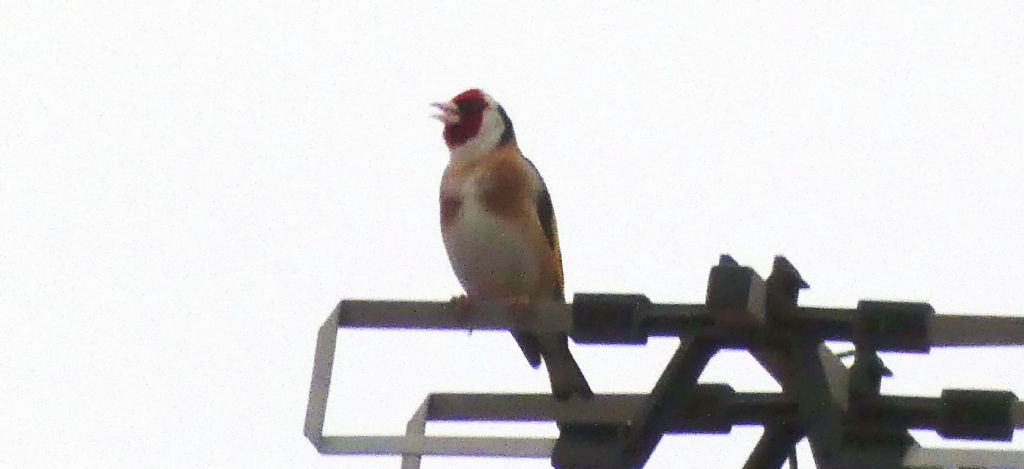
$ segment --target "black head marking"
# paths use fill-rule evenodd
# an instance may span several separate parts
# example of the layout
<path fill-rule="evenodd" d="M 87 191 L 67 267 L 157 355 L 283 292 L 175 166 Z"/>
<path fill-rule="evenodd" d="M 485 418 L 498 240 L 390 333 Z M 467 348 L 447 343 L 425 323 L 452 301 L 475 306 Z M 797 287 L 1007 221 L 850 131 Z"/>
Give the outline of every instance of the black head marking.
<path fill-rule="evenodd" d="M 499 140 L 499 145 L 507 143 L 515 138 L 515 135 L 512 122 L 504 109 L 501 105 L 497 105 L 496 109 L 504 124 L 504 130 Z"/>

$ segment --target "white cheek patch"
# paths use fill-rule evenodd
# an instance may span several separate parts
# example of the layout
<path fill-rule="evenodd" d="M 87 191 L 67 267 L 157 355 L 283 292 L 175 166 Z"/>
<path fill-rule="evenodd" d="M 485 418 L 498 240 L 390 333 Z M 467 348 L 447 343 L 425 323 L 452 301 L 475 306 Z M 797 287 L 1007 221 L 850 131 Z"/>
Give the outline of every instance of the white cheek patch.
<path fill-rule="evenodd" d="M 476 136 L 457 147 L 452 150 L 452 159 L 471 159 L 482 154 L 489 152 L 497 146 L 504 131 L 504 122 L 493 107 L 490 107 L 484 111 L 480 129 Z"/>

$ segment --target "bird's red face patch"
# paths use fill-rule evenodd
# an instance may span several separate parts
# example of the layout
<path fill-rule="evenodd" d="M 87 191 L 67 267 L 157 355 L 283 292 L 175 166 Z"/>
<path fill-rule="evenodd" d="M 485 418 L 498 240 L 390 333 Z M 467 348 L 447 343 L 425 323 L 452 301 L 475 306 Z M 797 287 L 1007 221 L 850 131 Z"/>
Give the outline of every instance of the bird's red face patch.
<path fill-rule="evenodd" d="M 469 89 L 459 94 L 452 98 L 452 102 L 457 104 L 461 101 L 467 101 L 474 100 L 483 101 L 484 97 L 483 92 L 479 89 Z"/>
<path fill-rule="evenodd" d="M 446 126 L 444 130 L 444 138 L 447 145 L 451 148 L 461 145 L 473 138 L 479 133 L 482 124 L 483 114 L 487 107 L 487 103 L 481 90 L 477 89 L 471 89 L 463 92 L 454 97 L 451 102 L 457 106 L 459 114 L 459 120 L 456 124 Z"/>

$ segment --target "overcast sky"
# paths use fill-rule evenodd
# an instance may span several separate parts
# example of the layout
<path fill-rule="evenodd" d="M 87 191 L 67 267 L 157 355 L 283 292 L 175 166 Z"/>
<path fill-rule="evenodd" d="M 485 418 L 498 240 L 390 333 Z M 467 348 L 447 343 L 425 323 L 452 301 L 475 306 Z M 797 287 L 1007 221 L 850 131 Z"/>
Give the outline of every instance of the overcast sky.
<path fill-rule="evenodd" d="M 568 292 L 641 292 L 660 302 L 703 302 L 708 269 L 725 252 L 766 274 L 774 254 L 787 254 L 811 284 L 802 304 L 852 306 L 860 298 L 929 301 L 941 312 L 1020 315 L 1024 264 L 1024 5 L 1011 2 L 881 2 L 697 6 L 486 2 L 458 5 L 352 2 L 0 2 L 0 376 L 0 467 L 153 468 L 398 468 L 398 459 L 321 457 L 301 434 L 316 330 L 341 298 L 446 299 L 461 290 L 447 262 L 438 228 L 437 189 L 448 155 L 428 104 L 480 86 L 505 106 L 516 126 L 520 146 L 546 177 L 559 223 Z M 398 433 L 428 391 L 547 391 L 546 374 L 529 368 L 511 339 L 502 333 L 342 332 L 326 433 Z M 896 376 L 884 384 L 886 392 L 935 396 L 945 387 L 999 388 L 1024 394 L 1024 350 L 991 349 L 886 357 Z M 596 392 L 648 391 L 675 344 L 662 340 L 643 348 L 574 347 L 578 359 Z M 751 426 L 723 436 L 666 438 L 648 467 L 740 467 L 761 431 Z M 742 353 L 715 357 L 702 381 L 728 382 L 741 391 L 778 388 Z M 423 468 L 485 467 L 544 468 L 549 462 L 425 458 Z M 554 426 L 500 432 L 554 435 Z M 922 433 L 923 444 L 943 444 L 934 434 Z M 444 427 L 435 432 L 497 431 Z M 1020 431 L 1011 446 L 1024 449 Z"/>

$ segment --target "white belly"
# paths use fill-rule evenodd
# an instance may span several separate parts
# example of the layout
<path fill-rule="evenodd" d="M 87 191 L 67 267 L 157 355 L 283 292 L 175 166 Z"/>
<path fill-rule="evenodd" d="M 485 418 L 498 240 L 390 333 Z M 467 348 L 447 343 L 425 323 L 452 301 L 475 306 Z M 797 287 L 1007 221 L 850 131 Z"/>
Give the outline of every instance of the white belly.
<path fill-rule="evenodd" d="M 471 297 L 486 298 L 508 296 L 514 294 L 532 294 L 538 273 L 537 268 L 527 254 L 526 244 L 515 227 L 485 211 L 475 197 L 467 197 L 452 224 L 442 231 L 444 243 L 454 271 L 463 287 Z"/>

